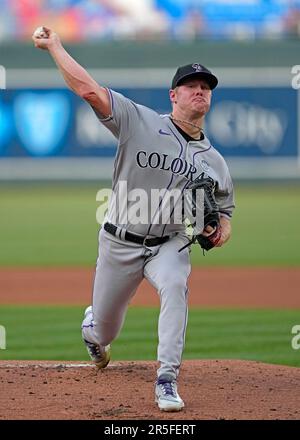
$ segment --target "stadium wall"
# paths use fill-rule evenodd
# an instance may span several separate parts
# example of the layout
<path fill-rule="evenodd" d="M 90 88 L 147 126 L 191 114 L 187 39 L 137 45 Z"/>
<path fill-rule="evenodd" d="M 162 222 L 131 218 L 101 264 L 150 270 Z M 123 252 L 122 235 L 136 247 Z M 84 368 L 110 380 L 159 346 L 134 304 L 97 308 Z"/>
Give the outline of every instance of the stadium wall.
<path fill-rule="evenodd" d="M 96 41 L 88 43 L 66 44 L 66 49 L 87 68 L 126 68 L 130 67 L 149 68 L 173 68 L 181 64 L 190 63 L 192 59 L 212 67 L 289 67 L 297 63 L 299 56 L 299 39 L 282 40 L 274 38 L 269 40 L 215 41 L 202 39 L 193 41 L 168 41 L 164 40 L 154 41 Z M 14 42 L 0 44 L 0 64 L 8 68 L 51 68 L 55 64 L 46 52 L 36 50 L 30 40 L 28 43 Z"/>

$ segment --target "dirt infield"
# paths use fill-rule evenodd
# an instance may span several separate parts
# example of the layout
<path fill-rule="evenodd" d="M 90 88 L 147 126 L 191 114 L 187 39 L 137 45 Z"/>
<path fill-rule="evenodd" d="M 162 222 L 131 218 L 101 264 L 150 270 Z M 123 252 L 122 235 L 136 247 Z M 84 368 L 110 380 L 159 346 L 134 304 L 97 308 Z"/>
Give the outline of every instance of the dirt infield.
<path fill-rule="evenodd" d="M 189 301 L 190 306 L 215 307 L 225 308 L 234 307 L 300 308 L 300 302 L 299 288 L 300 282 L 300 268 L 193 268 L 189 281 L 190 292 Z M 90 304 L 93 278 L 93 269 L 75 268 L 1 268 L 0 272 L 0 303 L 5 304 Z M 139 288 L 133 300 L 131 305 L 159 305 L 158 297 L 154 289 L 148 282 L 144 281 Z"/>
<path fill-rule="evenodd" d="M 179 391 L 187 406 L 181 413 L 161 413 L 154 404 L 154 386 L 157 364 L 153 362 L 112 362 L 105 370 L 97 372 L 91 364 L 74 362 L 70 363 L 31 361 L 0 361 L 0 419 L 94 419 L 128 419 L 152 420 L 255 419 L 300 419 L 299 395 L 300 383 L 300 369 L 296 368 L 233 360 L 197 360 L 183 362 L 179 380 Z M 232 268 L 193 269 L 189 282 L 190 290 L 189 306 L 214 307 L 239 307 L 300 308 L 299 286 L 300 282 L 300 269 L 266 268 L 236 269 Z M 58 268 L 44 269 L 19 269 L 9 268 L 0 270 L 0 304 L 86 304 L 90 303 L 94 270 L 77 268 L 63 269 Z M 159 305 L 158 298 L 153 288 L 144 281 L 133 300 L 132 305 Z"/>
<path fill-rule="evenodd" d="M 0 407 L 0 419 L 87 419 L 91 420 L 104 419 L 176 420 L 261 419 L 300 419 L 299 401 L 300 369 L 270 365 L 254 362 L 207 360 L 200 361 L 185 361 L 182 366 L 179 382 L 179 391 L 187 406 L 179 413 L 164 413 L 159 410 L 154 402 L 154 379 L 157 365 L 153 362 L 126 362 L 112 363 L 104 370 L 98 372 L 89 364 L 49 362 L 18 362 L 0 361 L 1 384 Z"/>

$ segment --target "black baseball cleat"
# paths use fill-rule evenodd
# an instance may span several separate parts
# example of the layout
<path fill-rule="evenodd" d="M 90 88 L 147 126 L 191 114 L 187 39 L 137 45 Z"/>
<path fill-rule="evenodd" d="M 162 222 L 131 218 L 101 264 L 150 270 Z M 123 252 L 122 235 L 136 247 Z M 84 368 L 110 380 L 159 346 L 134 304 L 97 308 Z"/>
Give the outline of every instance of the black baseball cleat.
<path fill-rule="evenodd" d="M 89 355 L 91 359 L 94 363 L 99 369 L 103 369 L 107 366 L 110 361 L 110 345 L 104 346 L 106 347 L 101 347 L 101 346 L 90 342 L 84 339 L 83 340 L 85 344 Z"/>

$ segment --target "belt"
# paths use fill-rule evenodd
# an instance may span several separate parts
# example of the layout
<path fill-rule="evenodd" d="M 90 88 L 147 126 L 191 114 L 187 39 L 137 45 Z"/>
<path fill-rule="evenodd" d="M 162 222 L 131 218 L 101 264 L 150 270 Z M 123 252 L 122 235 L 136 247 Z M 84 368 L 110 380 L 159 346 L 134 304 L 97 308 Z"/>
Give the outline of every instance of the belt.
<path fill-rule="evenodd" d="M 143 245 L 149 247 L 156 246 L 164 243 L 168 241 L 170 237 L 168 236 L 149 238 L 137 235 L 127 231 L 125 231 L 125 235 L 121 235 L 123 236 L 125 240 L 133 242 L 137 244 Z M 116 237 L 118 230 L 121 231 L 121 229 L 114 225 L 110 223 L 105 223 L 104 226 L 105 231 Z M 119 233 L 117 237 L 121 238 L 120 235 Z"/>

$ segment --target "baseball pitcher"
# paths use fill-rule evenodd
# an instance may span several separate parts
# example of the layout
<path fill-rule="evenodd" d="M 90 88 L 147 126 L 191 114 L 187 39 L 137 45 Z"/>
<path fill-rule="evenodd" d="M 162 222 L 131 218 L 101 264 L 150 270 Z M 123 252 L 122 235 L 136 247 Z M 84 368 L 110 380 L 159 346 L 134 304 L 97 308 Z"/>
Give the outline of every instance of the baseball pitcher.
<path fill-rule="evenodd" d="M 126 216 L 116 203 L 111 203 L 99 233 L 99 251 L 95 275 L 92 304 L 85 311 L 82 327 L 82 335 L 90 357 L 98 368 L 105 368 L 110 360 L 110 345 L 120 332 L 129 303 L 142 280 L 146 278 L 157 290 L 160 300 L 160 310 L 158 326 L 158 349 L 157 353 L 159 365 L 155 387 L 155 400 L 162 411 L 179 411 L 185 406 L 177 390 L 177 382 L 184 346 L 188 312 L 188 290 L 187 281 L 191 270 L 190 259 L 190 247 L 195 241 L 206 251 L 221 246 L 229 240 L 231 233 L 231 218 L 234 207 L 232 182 L 225 160 L 213 147 L 203 131 L 204 119 L 210 108 L 212 90 L 219 84 L 216 76 L 203 65 L 196 63 L 179 67 L 174 75 L 169 93 L 172 110 L 170 114 L 160 115 L 151 109 L 136 103 L 117 92 L 98 84 L 64 49 L 57 34 L 48 28 L 43 27 L 34 32 L 33 39 L 36 47 L 47 50 L 53 58 L 70 89 L 91 105 L 99 122 L 108 128 L 119 142 L 114 164 L 112 188 L 116 194 L 125 186 Z M 132 195 L 138 188 L 149 197 L 141 208 L 144 214 L 141 222 L 134 221 L 134 202 Z M 194 229 L 191 239 L 186 232 L 186 219 Z M 159 202 L 153 209 L 153 189 L 159 193 Z M 187 213 L 182 203 L 185 199 L 189 200 Z M 199 214 L 204 223 L 199 230 Z M 197 197 L 198 190 L 203 197 Z"/>

